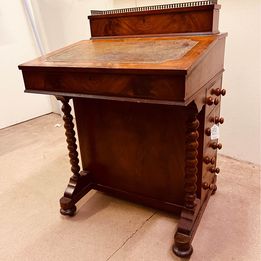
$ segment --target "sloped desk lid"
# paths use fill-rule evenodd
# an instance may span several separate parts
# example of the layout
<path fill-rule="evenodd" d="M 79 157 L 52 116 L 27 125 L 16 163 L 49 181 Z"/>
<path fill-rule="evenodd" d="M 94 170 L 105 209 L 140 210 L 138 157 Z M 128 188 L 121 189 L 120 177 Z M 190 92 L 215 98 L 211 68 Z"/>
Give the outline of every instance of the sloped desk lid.
<path fill-rule="evenodd" d="M 144 71 L 148 70 L 169 72 L 179 74 L 187 74 L 211 48 L 217 40 L 226 35 L 203 35 L 199 36 L 184 36 L 162 37 L 134 38 L 103 39 L 95 40 L 84 40 L 41 57 L 29 62 L 23 64 L 19 66 L 20 70 L 29 69 L 49 68 L 50 70 L 83 69 L 87 71 L 93 69 L 97 70 L 101 69 L 124 70 L 139 70 Z"/>

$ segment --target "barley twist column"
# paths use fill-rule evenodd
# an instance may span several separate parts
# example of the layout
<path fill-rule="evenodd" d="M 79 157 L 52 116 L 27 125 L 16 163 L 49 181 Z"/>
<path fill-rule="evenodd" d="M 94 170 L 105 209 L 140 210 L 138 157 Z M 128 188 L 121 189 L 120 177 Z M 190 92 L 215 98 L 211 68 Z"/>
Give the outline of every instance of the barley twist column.
<path fill-rule="evenodd" d="M 184 189 L 184 208 L 181 213 L 180 221 L 175 236 L 175 242 L 173 248 L 175 254 L 180 257 L 188 257 L 192 254 L 193 250 L 191 243 L 192 239 L 192 233 L 195 220 L 199 206 L 196 205 L 197 178 L 198 167 L 197 169 L 198 159 L 197 161 L 199 143 L 198 142 L 199 134 L 198 130 L 199 126 L 199 122 L 197 118 L 198 113 L 194 103 L 189 105 L 187 112 L 186 133 L 185 144 L 185 166 Z"/>
<path fill-rule="evenodd" d="M 70 178 L 77 180 L 79 178 L 80 174 L 80 169 L 78 155 L 75 134 L 73 121 L 73 117 L 71 114 L 71 107 L 69 103 L 70 98 L 66 97 L 62 97 L 58 96 L 57 99 L 61 101 L 63 105 L 62 106 L 63 118 L 65 131 L 67 146 L 69 153 L 70 162 L 71 166 L 71 170 L 73 174 L 74 175 Z"/>
<path fill-rule="evenodd" d="M 185 178 L 184 191 L 185 193 L 184 204 L 186 208 L 193 209 L 195 205 L 196 194 L 197 188 L 196 183 L 197 185 L 197 173 L 198 171 L 197 166 L 198 162 L 197 158 L 198 152 L 198 146 L 199 146 L 198 142 L 199 134 L 197 130 L 199 127 L 199 122 L 197 119 L 197 115 L 194 111 L 189 115 L 187 123 L 186 140 L 186 149 L 185 170 Z"/>

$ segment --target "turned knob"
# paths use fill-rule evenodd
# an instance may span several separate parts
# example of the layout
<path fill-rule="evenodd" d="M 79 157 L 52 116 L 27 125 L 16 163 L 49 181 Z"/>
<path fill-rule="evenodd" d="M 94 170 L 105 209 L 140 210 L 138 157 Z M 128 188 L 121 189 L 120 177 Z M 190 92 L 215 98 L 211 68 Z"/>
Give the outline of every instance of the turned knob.
<path fill-rule="evenodd" d="M 227 90 L 218 88 L 216 89 L 212 89 L 211 94 L 213 94 L 217 96 L 221 96 L 219 95 L 225 96 L 226 95 L 226 91 Z"/>
<path fill-rule="evenodd" d="M 212 149 L 217 149 L 221 150 L 222 148 L 222 144 L 220 143 L 214 142 L 210 144 L 210 147 L 214 148 Z"/>
<path fill-rule="evenodd" d="M 205 181 L 202 185 L 202 188 L 205 190 L 211 189 L 212 191 L 215 187 L 215 185 L 213 184 L 209 184 L 206 182 Z"/>
<path fill-rule="evenodd" d="M 209 184 L 206 182 L 205 181 L 202 185 L 202 188 L 205 190 L 209 189 Z"/>
<path fill-rule="evenodd" d="M 225 123 L 224 122 L 224 118 L 223 117 L 219 117 L 215 116 L 217 117 L 212 117 L 210 120 L 210 121 L 215 123 L 216 124 L 220 123 L 221 124 Z"/>
<path fill-rule="evenodd" d="M 215 98 L 214 100 L 214 104 L 217 105 L 219 104 L 219 99 Z"/>
<path fill-rule="evenodd" d="M 205 133 L 207 136 L 211 136 L 211 129 L 209 128 L 208 127 L 205 131 Z"/>
<path fill-rule="evenodd" d="M 214 104 L 214 99 L 212 97 L 208 97 L 206 100 L 206 104 L 210 106 Z"/>
<path fill-rule="evenodd" d="M 205 164 L 209 164 L 212 163 L 210 164 L 215 164 L 216 160 L 215 157 L 211 158 L 207 156 L 206 157 L 205 156 L 203 160 Z"/>
<path fill-rule="evenodd" d="M 218 168 L 212 167 L 209 169 L 211 173 L 219 174 L 220 173 L 220 169 Z"/>

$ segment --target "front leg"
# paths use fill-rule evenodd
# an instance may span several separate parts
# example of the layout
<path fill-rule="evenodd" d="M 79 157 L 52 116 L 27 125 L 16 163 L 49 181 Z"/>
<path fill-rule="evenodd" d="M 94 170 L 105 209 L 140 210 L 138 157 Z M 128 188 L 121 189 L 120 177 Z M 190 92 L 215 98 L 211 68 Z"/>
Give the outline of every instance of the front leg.
<path fill-rule="evenodd" d="M 192 254 L 193 250 L 191 243 L 192 240 L 195 221 L 198 213 L 200 204 L 198 199 L 196 199 L 197 183 L 197 173 L 198 171 L 197 166 L 198 162 L 197 158 L 198 154 L 198 141 L 199 135 L 198 130 L 199 126 L 199 122 L 197 118 L 197 111 L 196 107 L 193 102 L 188 108 L 188 115 L 186 135 L 185 168 L 184 195 L 184 209 L 182 210 L 180 219 L 175 237 L 175 242 L 173 247 L 173 251 L 177 256 L 182 257 L 188 257 Z"/>
<path fill-rule="evenodd" d="M 67 146 L 69 153 L 70 162 L 71 166 L 71 171 L 73 174 L 65 191 L 64 196 L 60 200 L 60 207 L 61 205 L 60 213 L 63 215 L 73 216 L 76 212 L 76 208 L 75 204 L 87 193 L 92 189 L 92 184 L 90 180 L 89 173 L 86 171 L 80 171 L 79 161 L 78 156 L 76 140 L 73 121 L 73 117 L 71 114 L 71 108 L 69 104 L 70 98 L 61 96 L 55 97 L 63 103 L 62 108 L 64 124 L 66 139 L 68 146 Z"/>

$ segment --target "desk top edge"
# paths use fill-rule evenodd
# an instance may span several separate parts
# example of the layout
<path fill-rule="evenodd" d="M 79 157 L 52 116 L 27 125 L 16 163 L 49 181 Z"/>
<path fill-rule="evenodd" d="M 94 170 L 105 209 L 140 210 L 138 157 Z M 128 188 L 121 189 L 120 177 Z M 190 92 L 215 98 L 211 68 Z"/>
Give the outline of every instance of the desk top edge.
<path fill-rule="evenodd" d="M 157 72 L 162 73 L 187 74 L 190 68 L 192 68 L 196 61 L 210 50 L 213 45 L 220 39 L 227 36 L 226 32 L 225 34 L 211 35 L 187 35 L 156 37 L 150 37 L 146 38 L 142 37 L 126 38 L 101 39 L 83 40 L 75 43 L 42 56 L 18 66 L 21 70 L 56 70 L 94 71 L 105 70 L 110 71 L 125 72 L 136 73 L 139 71 L 143 73 Z M 72 48 L 89 43 L 104 43 L 123 42 L 123 41 L 127 42 L 159 40 L 160 39 L 170 40 L 187 39 L 198 41 L 199 43 L 186 53 L 184 57 L 176 61 L 169 61 L 161 63 L 149 63 L 145 64 L 131 63 L 133 64 L 126 63 L 118 64 L 89 62 L 85 63 L 77 62 L 75 63 L 47 61 L 49 57 L 65 52 Z"/>

